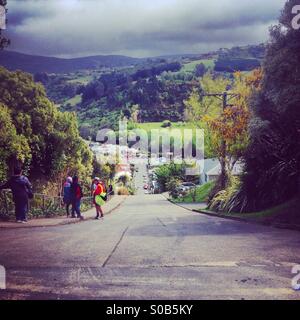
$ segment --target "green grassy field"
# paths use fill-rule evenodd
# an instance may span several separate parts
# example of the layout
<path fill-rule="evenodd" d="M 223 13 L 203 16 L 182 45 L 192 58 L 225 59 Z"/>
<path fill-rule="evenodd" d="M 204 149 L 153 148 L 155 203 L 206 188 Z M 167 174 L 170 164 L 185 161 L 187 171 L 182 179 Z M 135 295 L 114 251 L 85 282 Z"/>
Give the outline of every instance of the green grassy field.
<path fill-rule="evenodd" d="M 170 130 L 170 136 L 173 137 L 174 141 L 175 144 L 180 143 L 180 138 L 183 144 L 184 143 L 183 136 L 184 138 L 184 134 L 183 130 L 188 129 L 192 129 L 193 131 L 193 136 L 192 140 L 194 146 L 196 142 L 196 138 L 195 129 L 201 129 L 201 124 L 198 124 L 200 125 L 196 127 L 196 125 L 192 123 L 178 122 L 172 122 L 172 126 L 168 129 L 162 128 L 162 126 L 163 122 L 151 122 L 149 123 L 141 123 L 135 124 L 136 128 L 140 129 L 144 129 L 147 132 L 148 136 L 151 136 L 151 130 L 155 129 L 164 130 L 162 129 L 169 130 Z M 205 146 L 204 144 L 205 152 L 205 157 L 210 158 L 216 157 L 215 156 L 211 149 L 209 145 L 209 136 L 206 130 L 208 129 L 204 129 L 204 140 Z M 205 124 L 203 124 L 202 128 L 205 128 Z M 175 128 L 178 131 L 174 132 Z M 161 130 L 160 133 L 162 132 Z M 153 140 L 153 135 L 152 138 Z"/>
<path fill-rule="evenodd" d="M 209 68 L 213 69 L 215 65 L 215 60 L 212 59 L 208 60 L 208 59 L 205 60 L 201 59 L 203 60 L 198 60 L 190 62 L 191 63 L 184 64 L 181 70 L 181 71 L 186 72 L 193 72 L 198 64 L 202 63 L 207 67 L 205 68 Z"/>
<path fill-rule="evenodd" d="M 94 79 L 95 78 L 91 75 L 87 75 L 83 76 L 78 76 L 78 77 L 71 80 L 68 80 L 68 83 L 77 83 L 81 84 L 86 85 Z"/>
<path fill-rule="evenodd" d="M 147 123 L 139 123 L 137 124 L 137 128 L 143 129 L 149 132 L 153 129 L 164 129 L 162 126 L 163 122 L 151 122 Z M 180 130 L 189 129 L 193 129 L 197 128 L 192 124 L 183 122 L 177 122 L 173 123 L 172 121 L 172 127 L 171 125 L 170 129 L 182 129 Z"/>
<path fill-rule="evenodd" d="M 80 103 L 81 101 L 81 95 L 76 95 L 76 96 L 70 99 L 65 102 L 65 106 L 67 104 L 69 104 L 73 107 Z"/>

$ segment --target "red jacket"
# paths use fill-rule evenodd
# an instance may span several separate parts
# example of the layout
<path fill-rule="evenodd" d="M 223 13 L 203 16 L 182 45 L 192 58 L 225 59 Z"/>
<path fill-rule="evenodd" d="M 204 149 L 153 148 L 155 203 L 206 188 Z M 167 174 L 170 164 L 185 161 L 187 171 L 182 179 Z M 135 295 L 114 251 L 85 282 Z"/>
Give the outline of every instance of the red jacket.
<path fill-rule="evenodd" d="M 102 185 L 100 184 L 98 184 L 94 192 L 94 196 L 101 195 L 104 191 L 104 189 Z"/>

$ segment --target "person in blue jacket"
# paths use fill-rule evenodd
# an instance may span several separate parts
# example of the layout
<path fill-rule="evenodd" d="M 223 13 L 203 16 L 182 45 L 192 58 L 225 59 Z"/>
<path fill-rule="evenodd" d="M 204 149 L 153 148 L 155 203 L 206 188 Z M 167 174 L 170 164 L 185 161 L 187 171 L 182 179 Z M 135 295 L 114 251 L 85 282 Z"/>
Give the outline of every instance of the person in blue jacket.
<path fill-rule="evenodd" d="M 67 217 L 69 217 L 70 213 L 70 207 L 72 204 L 72 194 L 71 189 L 72 179 L 73 181 L 72 177 L 68 177 L 65 182 L 63 188 L 63 201 L 66 209 Z"/>
<path fill-rule="evenodd" d="M 13 200 L 15 205 L 15 209 L 16 221 L 19 223 L 27 223 L 27 216 L 29 208 L 28 204 L 29 198 L 33 198 L 32 186 L 28 178 L 22 175 L 22 168 L 16 167 L 14 170 L 14 175 L 4 184 L 0 186 L 0 190 L 7 189 L 11 189 L 13 196 Z"/>
<path fill-rule="evenodd" d="M 83 193 L 81 185 L 79 183 L 79 179 L 77 176 L 73 176 L 73 181 L 71 185 L 71 189 L 72 205 L 72 218 L 75 218 L 75 212 L 77 216 L 77 218 L 84 219 L 84 218 L 81 213 L 80 207 L 81 205 L 81 200 L 83 196 Z"/>

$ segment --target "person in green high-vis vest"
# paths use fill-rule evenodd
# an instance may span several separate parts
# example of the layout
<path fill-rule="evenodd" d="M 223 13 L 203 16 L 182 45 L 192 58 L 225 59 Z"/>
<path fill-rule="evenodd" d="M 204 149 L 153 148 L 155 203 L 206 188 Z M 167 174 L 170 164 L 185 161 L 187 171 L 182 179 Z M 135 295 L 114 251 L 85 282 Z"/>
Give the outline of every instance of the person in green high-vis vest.
<path fill-rule="evenodd" d="M 94 180 L 95 184 L 95 189 L 93 193 L 94 198 L 94 202 L 96 209 L 96 217 L 95 219 L 99 220 L 99 219 L 104 217 L 104 213 L 103 212 L 102 207 L 105 203 L 107 194 L 99 178 L 95 178 Z"/>

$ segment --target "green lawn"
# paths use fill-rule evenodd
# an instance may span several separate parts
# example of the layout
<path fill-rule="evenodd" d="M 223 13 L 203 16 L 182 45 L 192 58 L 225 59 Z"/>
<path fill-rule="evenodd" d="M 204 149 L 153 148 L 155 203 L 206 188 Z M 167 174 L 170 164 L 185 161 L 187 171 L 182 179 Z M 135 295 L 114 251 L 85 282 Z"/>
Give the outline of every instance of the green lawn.
<path fill-rule="evenodd" d="M 65 106 L 67 104 L 70 104 L 72 107 L 75 106 L 81 102 L 81 95 L 76 95 L 76 96 L 70 99 L 65 102 Z"/>
<path fill-rule="evenodd" d="M 195 128 L 196 129 L 198 129 L 205 128 L 205 124 L 199 124 L 197 127 L 196 125 L 192 123 L 180 122 L 172 122 L 172 126 L 170 128 L 170 137 L 174 139 L 174 143 L 176 144 L 176 142 L 180 143 L 180 138 L 183 144 L 184 131 L 183 133 L 184 128 L 185 129 L 192 129 L 193 131 L 193 144 L 195 144 L 196 140 Z M 147 123 L 141 123 L 135 124 L 136 128 L 140 129 L 144 129 L 147 133 L 150 138 L 151 134 L 151 130 L 156 129 L 163 130 L 162 126 L 163 122 L 151 122 Z M 205 151 L 205 157 L 210 158 L 216 157 L 215 156 L 210 147 L 209 138 L 209 136 L 206 131 L 204 135 Z M 180 133 L 175 133 L 171 131 L 178 128 Z M 160 131 L 161 135 L 163 131 Z M 164 130 L 169 130 L 168 128 Z M 208 129 L 203 129 L 206 130 Z"/>
<path fill-rule="evenodd" d="M 194 124 L 182 123 L 180 122 L 172 123 L 172 126 L 169 128 L 163 128 L 162 126 L 162 122 L 154 122 L 152 123 L 143 123 L 135 125 L 138 129 L 142 129 L 146 131 L 148 135 L 152 137 L 152 139 L 156 137 L 151 134 L 151 130 L 158 129 L 160 130 L 160 134 L 162 134 L 164 129 L 165 131 L 169 133 L 171 139 L 173 136 L 174 140 L 179 142 L 180 140 L 183 141 L 184 133 L 183 131 L 186 129 L 197 129 L 192 125 Z M 195 132 L 193 132 L 193 142 L 196 139 Z"/>
<path fill-rule="evenodd" d="M 211 59 L 210 60 L 206 59 L 199 60 L 193 61 L 189 63 L 184 64 L 181 70 L 181 71 L 186 72 L 193 72 L 195 69 L 196 65 L 202 63 L 207 67 L 205 68 L 209 68 L 213 69 L 215 65 L 215 60 Z"/>
<path fill-rule="evenodd" d="M 209 182 L 199 187 L 197 187 L 196 192 L 195 202 L 207 202 L 209 194 L 214 186 L 214 182 Z M 182 198 L 174 200 L 177 203 L 190 203 L 194 202 L 192 192 Z"/>
<path fill-rule="evenodd" d="M 162 126 L 163 122 L 149 122 L 147 123 L 140 123 L 136 124 L 138 128 L 146 130 L 148 132 L 149 132 L 153 129 L 164 129 Z M 180 122 L 172 122 L 172 127 L 171 125 L 170 129 L 182 129 L 180 130 L 189 129 L 195 129 L 195 127 L 194 125 L 190 123 Z"/>
<path fill-rule="evenodd" d="M 83 75 L 67 81 L 69 82 L 67 83 L 77 83 L 81 84 L 86 85 L 94 79 L 94 76 L 92 75 Z"/>

